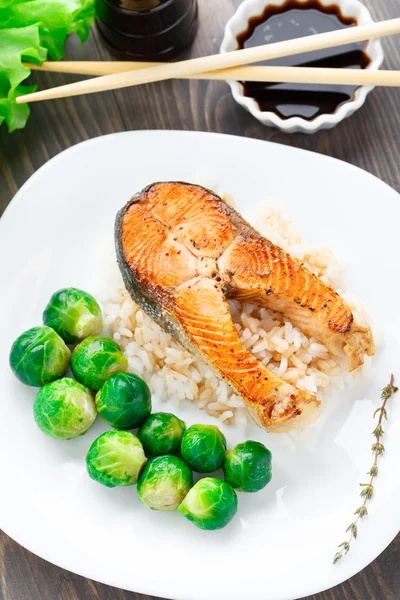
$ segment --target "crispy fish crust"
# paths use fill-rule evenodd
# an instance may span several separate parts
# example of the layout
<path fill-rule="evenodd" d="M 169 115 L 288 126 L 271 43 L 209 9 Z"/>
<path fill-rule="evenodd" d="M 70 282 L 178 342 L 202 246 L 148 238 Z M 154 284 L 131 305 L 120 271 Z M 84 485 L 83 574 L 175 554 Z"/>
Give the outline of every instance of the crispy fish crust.
<path fill-rule="evenodd" d="M 363 363 L 365 354 L 372 355 L 374 351 L 371 331 L 356 324 L 349 308 L 340 296 L 300 263 L 280 248 L 264 238 L 218 196 L 203 187 L 179 182 L 164 182 L 150 185 L 134 197 L 118 214 L 116 222 L 116 242 L 118 262 L 127 288 L 140 306 L 183 344 L 209 364 L 219 376 L 226 380 L 244 400 L 253 419 L 262 427 L 271 431 L 285 431 L 304 425 L 317 417 L 319 401 L 312 395 L 287 383 L 266 369 L 241 343 L 230 313 L 227 298 L 231 297 L 260 304 L 283 314 L 307 334 L 322 342 L 335 354 L 347 353 L 349 370 L 353 370 Z"/>

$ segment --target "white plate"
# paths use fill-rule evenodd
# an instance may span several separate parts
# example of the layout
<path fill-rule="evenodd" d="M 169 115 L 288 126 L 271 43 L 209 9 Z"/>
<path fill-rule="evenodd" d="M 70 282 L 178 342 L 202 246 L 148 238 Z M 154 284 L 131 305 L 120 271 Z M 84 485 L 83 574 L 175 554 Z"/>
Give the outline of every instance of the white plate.
<path fill-rule="evenodd" d="M 331 560 L 359 503 L 359 485 L 371 464 L 372 412 L 378 406 L 380 389 L 387 383 L 390 372 L 399 368 L 400 334 L 398 270 L 400 205 L 397 193 L 369 174 L 331 158 L 280 145 L 236 137 L 201 133 L 145 131 L 111 135 L 79 144 L 48 162 L 20 190 L 0 223 L 1 338 L 0 445 L 1 474 L 0 525 L 13 539 L 38 555 L 62 567 L 101 582 L 147 594 L 178 599 L 274 600 L 298 598 L 334 586 L 361 570 L 387 546 L 399 530 L 400 460 L 400 406 L 398 401 L 389 404 L 390 422 L 385 428 L 386 453 L 381 463 L 377 490 L 350 554 L 335 567 Z M 347 392 L 338 392 L 323 409 L 321 419 L 296 443 L 287 435 L 268 435 L 254 425 L 245 434 L 268 444 L 274 455 L 273 481 L 259 494 L 240 494 L 238 516 L 228 528 L 217 532 L 199 531 L 177 513 L 151 513 L 137 500 L 135 488 L 107 489 L 90 480 L 85 471 L 84 456 L 93 439 L 106 428 L 100 418 L 84 437 L 66 442 L 44 437 L 34 424 L 31 405 L 36 390 L 19 384 L 8 368 L 8 353 L 12 342 L 22 331 L 41 322 L 41 312 L 53 290 L 72 285 L 94 291 L 105 274 L 105 248 L 111 238 L 115 213 L 133 193 L 153 181 L 166 179 L 199 182 L 231 194 L 244 217 L 260 202 L 283 207 L 310 244 L 328 244 L 346 263 L 349 288 L 366 307 L 372 318 L 378 348 L 371 372 Z M 213 421 L 187 403 L 179 413 L 188 423 Z M 233 428 L 224 428 L 230 446 L 241 438 Z M 153 400 L 155 409 L 171 407 Z"/>

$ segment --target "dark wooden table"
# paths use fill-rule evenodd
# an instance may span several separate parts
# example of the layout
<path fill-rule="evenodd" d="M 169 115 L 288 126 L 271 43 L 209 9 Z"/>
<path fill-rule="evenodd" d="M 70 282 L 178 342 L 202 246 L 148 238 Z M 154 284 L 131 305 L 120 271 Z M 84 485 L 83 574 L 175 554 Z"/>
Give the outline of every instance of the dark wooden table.
<path fill-rule="evenodd" d="M 233 101 L 228 86 L 221 82 L 173 81 L 72 99 L 33 104 L 31 117 L 25 129 L 9 135 L 4 127 L 0 128 L 0 213 L 20 187 L 42 164 L 66 148 L 88 138 L 119 131 L 143 129 L 182 129 L 229 133 L 268 140 L 309 149 L 350 162 L 376 175 L 400 192 L 400 91 L 393 89 L 378 89 L 369 97 L 365 106 L 351 118 L 330 131 L 324 131 L 312 136 L 286 134 L 261 125 Z M 147 597 L 102 585 L 62 570 L 31 554 L 0 532 L 0 600 L 133 600 Z M 388 549 L 369 567 L 346 583 L 326 592 L 313 596 L 313 600 L 398 600 L 400 596 L 400 535 Z M 225 24 L 241 0 L 200 0 L 200 29 L 190 55 L 204 55 L 218 51 Z M 86 60 L 108 59 L 110 56 L 94 28 L 90 41 L 82 47 L 77 40 L 69 39 L 66 58 Z M 363 0 L 377 20 L 400 16 L 400 0 Z M 400 68 L 400 41 L 399 37 L 385 40 L 386 68 Z M 42 88 L 73 81 L 75 77 L 41 74 L 34 77 Z"/>

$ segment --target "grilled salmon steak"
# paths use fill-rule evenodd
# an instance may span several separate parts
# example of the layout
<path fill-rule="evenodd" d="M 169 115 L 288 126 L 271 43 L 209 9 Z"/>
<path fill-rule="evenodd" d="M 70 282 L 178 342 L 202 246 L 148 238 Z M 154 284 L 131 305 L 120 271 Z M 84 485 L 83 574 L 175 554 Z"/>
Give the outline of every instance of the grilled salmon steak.
<path fill-rule="evenodd" d="M 347 354 L 349 370 L 353 370 L 363 363 L 365 354 L 373 355 L 374 347 L 370 329 L 357 325 L 349 308 L 339 295 L 289 254 L 263 237 L 217 195 L 200 186 L 177 182 L 163 182 L 150 185 L 137 195 L 118 213 L 116 221 L 116 244 L 118 261 L 126 287 L 136 302 L 169 333 L 207 363 L 243 398 L 252 417 L 261 427 L 273 431 L 286 431 L 305 424 L 317 417 L 319 401 L 312 395 L 284 381 L 269 371 L 241 343 L 231 316 L 227 298 L 246 300 L 280 312 L 309 336 L 313 336 L 335 354 Z"/>

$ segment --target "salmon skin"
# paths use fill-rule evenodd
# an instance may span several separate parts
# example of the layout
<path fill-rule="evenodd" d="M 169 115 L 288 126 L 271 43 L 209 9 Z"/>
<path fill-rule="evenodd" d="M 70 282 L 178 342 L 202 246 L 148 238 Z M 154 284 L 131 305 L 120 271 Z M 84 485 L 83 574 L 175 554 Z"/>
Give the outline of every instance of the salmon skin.
<path fill-rule="evenodd" d="M 207 363 L 243 398 L 252 417 L 261 427 L 271 431 L 286 431 L 306 424 L 317 417 L 319 401 L 312 395 L 284 381 L 269 371 L 241 343 L 231 316 L 227 297 L 255 302 L 281 313 L 307 334 L 322 342 L 335 354 L 347 354 L 350 371 L 363 364 L 364 354 L 373 355 L 374 349 L 371 331 L 356 324 L 350 309 L 339 295 L 289 254 L 260 235 L 237 212 L 211 191 L 199 186 L 181 182 L 161 182 L 151 184 L 132 198 L 117 215 L 115 233 L 117 258 L 124 282 L 133 299 L 156 321 L 186 347 Z"/>

